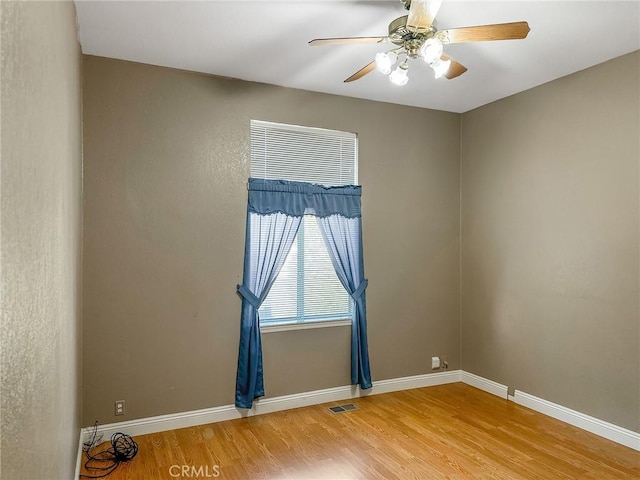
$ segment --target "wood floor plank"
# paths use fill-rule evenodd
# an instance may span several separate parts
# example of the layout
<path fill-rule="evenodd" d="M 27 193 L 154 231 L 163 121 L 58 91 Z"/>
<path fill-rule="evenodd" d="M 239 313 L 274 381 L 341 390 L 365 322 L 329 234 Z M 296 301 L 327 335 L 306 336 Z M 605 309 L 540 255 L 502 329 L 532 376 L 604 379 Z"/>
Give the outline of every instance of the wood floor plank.
<path fill-rule="evenodd" d="M 333 403 L 137 437 L 139 452 L 136 458 L 122 465 L 107 478 L 111 480 L 194 478 L 211 478 L 215 471 L 222 480 L 289 479 L 438 480 L 488 479 L 499 480 L 615 479 L 640 479 L 640 453 L 464 384 L 451 384 L 359 398 L 350 400 L 360 408 L 352 412 L 335 414 L 327 410 Z M 188 476 L 175 477 L 176 468 L 191 469 Z"/>

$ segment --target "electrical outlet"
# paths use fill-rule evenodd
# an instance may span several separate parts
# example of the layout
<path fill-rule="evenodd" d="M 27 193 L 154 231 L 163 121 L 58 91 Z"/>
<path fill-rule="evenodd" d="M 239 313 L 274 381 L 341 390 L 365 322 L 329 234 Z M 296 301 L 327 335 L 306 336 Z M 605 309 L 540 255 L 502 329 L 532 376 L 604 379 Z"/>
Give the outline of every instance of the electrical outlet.
<path fill-rule="evenodd" d="M 440 368 L 440 358 L 435 356 L 433 357 L 432 358 L 432 364 L 431 366 L 433 370 L 436 370 Z"/>
<path fill-rule="evenodd" d="M 118 400 L 120 401 L 115 401 L 115 415 L 117 416 L 126 414 L 125 413 L 125 400 Z"/>

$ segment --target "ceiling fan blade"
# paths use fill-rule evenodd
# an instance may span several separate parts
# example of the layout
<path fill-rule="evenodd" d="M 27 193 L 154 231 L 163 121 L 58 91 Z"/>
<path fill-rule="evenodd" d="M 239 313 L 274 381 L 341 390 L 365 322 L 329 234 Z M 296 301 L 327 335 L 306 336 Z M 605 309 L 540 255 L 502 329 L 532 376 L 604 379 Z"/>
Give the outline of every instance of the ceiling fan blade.
<path fill-rule="evenodd" d="M 467 27 L 457 28 L 439 31 L 438 34 L 442 34 L 442 43 L 456 43 L 486 41 L 516 39 L 521 39 L 526 38 L 530 30 L 529 24 L 525 21 L 517 22 L 489 25 Z"/>
<path fill-rule="evenodd" d="M 408 18 L 407 20 L 406 27 L 410 31 L 416 33 L 423 33 L 429 30 L 439 10 L 443 0 L 411 0 Z"/>
<path fill-rule="evenodd" d="M 346 83 L 354 81 L 359 79 L 370 72 L 375 69 L 376 64 L 375 60 L 370 63 L 352 75 L 343 81 Z"/>
<path fill-rule="evenodd" d="M 467 68 L 455 60 L 451 57 L 445 54 L 444 53 L 441 57 L 442 60 L 445 61 L 449 60 L 451 63 L 449 68 L 444 75 L 447 79 L 452 79 L 457 77 L 461 75 L 467 71 Z"/>
<path fill-rule="evenodd" d="M 308 42 L 311 46 L 329 45 L 350 44 L 373 43 L 379 43 L 383 42 L 389 38 L 385 36 L 383 37 L 355 37 L 335 38 L 331 38 L 315 39 Z"/>

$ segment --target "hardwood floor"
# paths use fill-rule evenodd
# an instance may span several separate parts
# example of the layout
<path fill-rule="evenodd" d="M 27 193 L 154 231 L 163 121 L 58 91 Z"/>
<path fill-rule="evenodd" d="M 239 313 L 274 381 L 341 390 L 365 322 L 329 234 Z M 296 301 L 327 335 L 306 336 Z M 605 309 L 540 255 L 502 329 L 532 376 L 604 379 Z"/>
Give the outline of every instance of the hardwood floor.
<path fill-rule="evenodd" d="M 640 479 L 640 452 L 625 447 L 461 383 L 384 394 L 137 437 L 140 453 L 130 462 L 121 464 L 108 478 L 112 480 L 193 478 L 248 479 L 574 479 Z M 360 408 L 356 412 L 332 414 L 328 406 L 353 402 Z"/>

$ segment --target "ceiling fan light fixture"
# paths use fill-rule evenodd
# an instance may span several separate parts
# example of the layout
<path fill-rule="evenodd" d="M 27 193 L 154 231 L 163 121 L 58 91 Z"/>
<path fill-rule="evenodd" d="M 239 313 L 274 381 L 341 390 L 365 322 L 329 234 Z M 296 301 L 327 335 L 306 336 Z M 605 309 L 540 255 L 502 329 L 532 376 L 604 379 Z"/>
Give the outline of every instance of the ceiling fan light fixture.
<path fill-rule="evenodd" d="M 443 46 L 441 42 L 436 38 L 432 37 L 427 39 L 420 48 L 419 53 L 420 55 L 426 63 L 431 64 L 439 60 L 443 53 Z"/>
<path fill-rule="evenodd" d="M 530 30 L 528 23 L 524 21 L 482 25 L 439 30 L 435 24 L 435 20 L 443 0 L 400 0 L 409 13 L 395 19 L 388 24 L 388 36 L 350 37 L 341 37 L 314 39 L 309 42 L 310 45 L 318 45 L 391 43 L 396 47 L 385 53 L 378 53 L 371 62 L 343 81 L 348 83 L 361 78 L 376 69 L 389 76 L 393 84 L 404 85 L 408 82 L 408 60 L 421 58 L 433 69 L 436 79 L 444 76 L 450 80 L 458 77 L 468 71 L 466 67 L 444 53 L 442 45 L 475 42 L 522 39 L 526 38 Z"/>
<path fill-rule="evenodd" d="M 449 69 L 451 64 L 451 60 L 444 61 L 439 59 L 432 63 L 431 66 L 434 71 L 435 76 L 436 80 L 446 74 Z"/>
<path fill-rule="evenodd" d="M 389 76 L 390 81 L 398 86 L 402 86 L 407 84 L 408 80 L 408 66 L 406 60 L 396 68 Z"/>
<path fill-rule="evenodd" d="M 375 57 L 376 69 L 382 73 L 387 74 L 391 73 L 391 69 L 397 60 L 397 54 L 392 51 L 388 52 L 382 52 L 378 53 Z"/>

